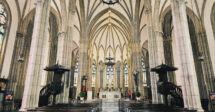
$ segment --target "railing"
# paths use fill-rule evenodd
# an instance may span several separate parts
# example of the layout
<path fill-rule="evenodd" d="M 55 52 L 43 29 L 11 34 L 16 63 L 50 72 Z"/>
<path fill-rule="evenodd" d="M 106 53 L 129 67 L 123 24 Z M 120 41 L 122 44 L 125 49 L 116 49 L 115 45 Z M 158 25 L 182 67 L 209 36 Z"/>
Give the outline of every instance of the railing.
<path fill-rule="evenodd" d="M 59 82 L 53 82 L 49 84 L 48 84 L 43 88 L 42 88 L 40 92 L 39 103 L 39 107 L 48 105 L 48 100 L 51 95 L 55 96 L 54 97 L 58 94 L 60 94 L 63 90 L 63 83 Z M 55 100 L 55 99 L 56 98 L 52 99 Z"/>

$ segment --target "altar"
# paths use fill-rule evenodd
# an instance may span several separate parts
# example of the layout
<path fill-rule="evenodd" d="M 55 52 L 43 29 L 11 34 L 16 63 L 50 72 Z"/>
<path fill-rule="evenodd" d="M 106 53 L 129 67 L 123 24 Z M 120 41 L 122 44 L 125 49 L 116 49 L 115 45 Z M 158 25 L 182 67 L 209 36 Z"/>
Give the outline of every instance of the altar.
<path fill-rule="evenodd" d="M 120 98 L 121 100 L 121 92 L 116 92 L 112 91 L 110 92 L 100 92 L 99 95 L 99 99 L 106 100 L 116 101 L 114 100 L 118 101 Z"/>

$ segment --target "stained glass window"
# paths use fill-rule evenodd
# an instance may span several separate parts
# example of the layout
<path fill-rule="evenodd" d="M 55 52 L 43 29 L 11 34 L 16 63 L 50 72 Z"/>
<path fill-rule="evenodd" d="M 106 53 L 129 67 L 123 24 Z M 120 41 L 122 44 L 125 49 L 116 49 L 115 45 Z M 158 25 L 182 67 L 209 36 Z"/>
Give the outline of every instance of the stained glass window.
<path fill-rule="evenodd" d="M 96 66 L 93 62 L 92 69 L 92 87 L 95 87 L 95 83 L 96 75 Z"/>
<path fill-rule="evenodd" d="M 124 73 L 125 77 L 124 75 L 125 79 L 125 87 L 128 87 L 128 66 L 126 62 L 124 65 Z"/>
<path fill-rule="evenodd" d="M 77 86 L 78 73 L 78 70 L 79 64 L 77 60 L 75 64 L 74 77 L 74 86 Z"/>
<path fill-rule="evenodd" d="M 2 3 L 0 3 L 0 50 L 2 53 L 2 46 L 4 38 L 6 23 L 7 25 L 7 14 L 4 7 Z"/>
<path fill-rule="evenodd" d="M 107 78 L 106 76 L 107 80 L 107 87 L 110 87 L 108 88 L 113 87 L 113 83 L 114 73 L 113 66 L 107 66 L 107 76 L 106 74 Z"/>
<path fill-rule="evenodd" d="M 143 60 L 141 64 L 142 66 L 143 79 L 143 86 L 147 86 L 147 80 L 146 73 L 146 69 L 144 61 Z"/>

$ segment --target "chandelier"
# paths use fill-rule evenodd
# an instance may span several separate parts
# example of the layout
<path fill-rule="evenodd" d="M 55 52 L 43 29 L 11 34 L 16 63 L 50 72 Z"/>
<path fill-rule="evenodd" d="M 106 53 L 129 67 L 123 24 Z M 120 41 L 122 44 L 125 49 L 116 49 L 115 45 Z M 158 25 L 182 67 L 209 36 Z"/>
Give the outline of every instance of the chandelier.
<path fill-rule="evenodd" d="M 105 61 L 105 65 L 109 66 L 113 66 L 115 63 L 111 61 L 115 59 L 111 57 L 110 58 L 110 54 L 109 57 L 105 58 L 107 61 L 106 63 Z"/>
<path fill-rule="evenodd" d="M 120 0 L 102 0 L 103 3 L 109 5 L 113 5 L 120 2 L 118 1 Z"/>
<path fill-rule="evenodd" d="M 109 57 L 107 57 L 104 59 L 108 61 L 105 62 L 105 65 L 109 66 L 113 66 L 115 63 L 111 60 L 115 60 L 114 59 L 112 56 L 111 58 L 110 51 L 109 49 Z M 107 25 L 111 26 L 110 18 L 109 20 L 109 24 Z M 109 46 L 111 44 L 110 37 L 109 38 Z M 110 15 L 111 11 L 109 11 L 109 18 L 112 17 Z M 108 0 L 111 1 L 113 0 Z M 103 1 L 104 1 L 105 0 L 103 0 Z"/>

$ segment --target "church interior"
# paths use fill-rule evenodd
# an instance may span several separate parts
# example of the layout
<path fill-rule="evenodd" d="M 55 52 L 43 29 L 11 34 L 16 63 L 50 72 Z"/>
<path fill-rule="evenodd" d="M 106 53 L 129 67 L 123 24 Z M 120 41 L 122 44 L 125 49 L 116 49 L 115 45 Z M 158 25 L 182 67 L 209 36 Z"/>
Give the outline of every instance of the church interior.
<path fill-rule="evenodd" d="M 215 112 L 215 46 L 215 0 L 0 0 L 0 111 L 9 112 L 19 111 L 24 112 L 106 112 L 197 112 Z"/>

